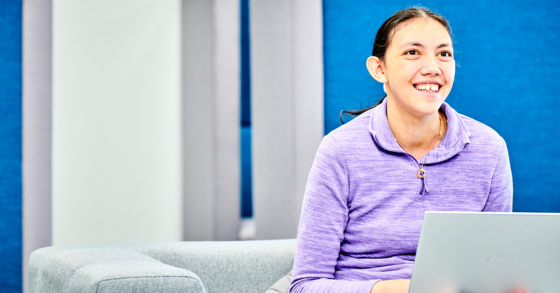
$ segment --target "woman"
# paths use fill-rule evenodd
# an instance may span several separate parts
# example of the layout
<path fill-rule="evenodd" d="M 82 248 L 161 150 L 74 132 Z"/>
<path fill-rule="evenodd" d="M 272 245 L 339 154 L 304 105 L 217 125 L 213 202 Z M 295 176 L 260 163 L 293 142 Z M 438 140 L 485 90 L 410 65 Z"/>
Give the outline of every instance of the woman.
<path fill-rule="evenodd" d="M 297 246 L 290 292 L 407 292 L 411 275 L 424 211 L 474 211 L 509 212 L 512 208 L 512 176 L 505 142 L 495 131 L 479 122 L 459 114 L 444 102 L 452 88 L 455 72 L 452 39 L 448 23 L 443 17 L 423 8 L 411 8 L 397 12 L 382 25 L 376 36 L 372 56 L 367 59 L 367 68 L 373 78 L 382 84 L 387 95 L 379 104 L 325 136 L 318 150 L 308 181 L 298 233 Z"/>

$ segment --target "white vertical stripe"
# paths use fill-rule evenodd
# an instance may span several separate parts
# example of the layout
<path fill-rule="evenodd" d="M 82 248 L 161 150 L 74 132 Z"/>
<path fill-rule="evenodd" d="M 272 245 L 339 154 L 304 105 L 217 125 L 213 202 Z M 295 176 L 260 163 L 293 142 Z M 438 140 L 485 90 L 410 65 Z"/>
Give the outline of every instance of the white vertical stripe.
<path fill-rule="evenodd" d="M 322 2 L 318 0 L 312 1 L 297 0 L 283 1 L 251 1 L 251 50 L 252 102 L 254 201 L 257 239 L 292 238 L 296 236 L 297 229 L 306 179 L 319 143 L 323 135 L 323 87 L 322 42 Z"/>
<path fill-rule="evenodd" d="M 27 292 L 27 266 L 30 254 L 33 250 L 51 245 L 51 122 L 51 90 L 52 80 L 51 76 L 52 66 L 52 25 L 51 0 L 24 0 L 23 5 L 23 97 L 22 101 L 23 121 L 23 164 L 22 168 L 23 184 L 23 292 Z"/>
<path fill-rule="evenodd" d="M 237 238 L 240 218 L 240 152 L 239 148 L 240 134 L 240 80 L 239 1 L 217 0 L 212 1 L 198 0 L 184 0 L 182 9 L 183 69 L 183 108 L 184 232 L 184 240 L 233 240 Z"/>
<path fill-rule="evenodd" d="M 53 244 L 178 241 L 182 239 L 181 145 L 180 28 L 180 0 L 165 1 L 147 0 L 81 0 L 54 0 L 53 5 L 53 186 Z"/>

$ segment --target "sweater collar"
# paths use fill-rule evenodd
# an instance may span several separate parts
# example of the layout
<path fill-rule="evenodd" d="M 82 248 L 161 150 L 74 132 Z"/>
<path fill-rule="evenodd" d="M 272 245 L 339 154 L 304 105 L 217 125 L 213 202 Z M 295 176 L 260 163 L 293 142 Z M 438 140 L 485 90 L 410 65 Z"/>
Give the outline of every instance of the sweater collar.
<path fill-rule="evenodd" d="M 449 159 L 464 149 L 466 145 L 470 143 L 470 133 L 458 113 L 448 104 L 444 102 L 441 107 L 445 113 L 447 118 L 447 131 L 441 143 L 433 150 L 429 152 L 424 160 L 425 164 L 430 164 L 440 162 Z M 387 98 L 385 98 L 381 104 L 372 110 L 370 118 L 369 130 L 376 144 L 387 151 L 398 153 L 406 153 L 399 145 L 393 135 L 389 126 L 386 112 L 387 106 Z"/>

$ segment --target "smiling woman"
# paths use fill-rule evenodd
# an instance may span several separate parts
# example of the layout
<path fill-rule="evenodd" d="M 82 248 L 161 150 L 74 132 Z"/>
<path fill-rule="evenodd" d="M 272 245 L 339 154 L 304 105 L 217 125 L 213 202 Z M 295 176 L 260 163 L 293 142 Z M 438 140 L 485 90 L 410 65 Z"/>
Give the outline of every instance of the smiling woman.
<path fill-rule="evenodd" d="M 383 84 L 388 97 L 387 104 L 388 119 L 393 134 L 401 146 L 419 160 L 424 154 L 437 146 L 444 136 L 438 135 L 434 144 L 430 133 L 434 134 L 439 127 L 440 121 L 445 119 L 445 114 L 437 112 L 451 90 L 455 74 L 455 63 L 452 52 L 452 42 L 449 29 L 440 22 L 428 17 L 417 17 L 400 24 L 396 29 L 391 42 L 382 58 L 373 55 L 367 59 L 367 67 L 372 77 Z"/>
<path fill-rule="evenodd" d="M 374 107 L 359 111 L 347 111 L 360 116 L 325 136 L 319 148 L 308 180 L 298 232 L 297 246 L 290 292 L 407 292 L 414 262 L 424 211 L 512 212 L 512 175 L 505 141 L 495 131 L 479 122 L 458 113 L 445 101 L 452 88 L 455 75 L 455 64 L 451 31 L 447 22 L 443 17 L 424 8 L 409 8 L 396 13 L 383 24 L 377 33 L 372 54 L 366 61 L 367 68 L 372 77 L 383 85 L 386 96 Z"/>

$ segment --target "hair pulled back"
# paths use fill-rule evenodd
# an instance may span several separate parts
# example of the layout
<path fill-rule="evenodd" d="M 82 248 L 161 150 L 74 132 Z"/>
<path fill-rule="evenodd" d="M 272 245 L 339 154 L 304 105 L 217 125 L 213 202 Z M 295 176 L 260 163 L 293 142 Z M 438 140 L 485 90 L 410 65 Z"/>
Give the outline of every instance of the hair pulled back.
<path fill-rule="evenodd" d="M 446 28 L 451 38 L 452 38 L 451 29 L 446 19 L 442 16 L 429 10 L 429 9 L 422 7 L 414 7 L 401 10 L 394 14 L 381 25 L 376 35 L 371 55 L 378 58 L 382 61 L 384 61 L 386 52 L 399 25 L 417 18 L 430 18 L 439 22 Z M 344 114 L 355 116 L 359 115 L 381 104 L 386 97 L 385 95 L 383 98 L 372 107 L 360 110 L 345 110 L 341 111 L 339 117 L 343 125 L 344 123 L 342 116 Z"/>

